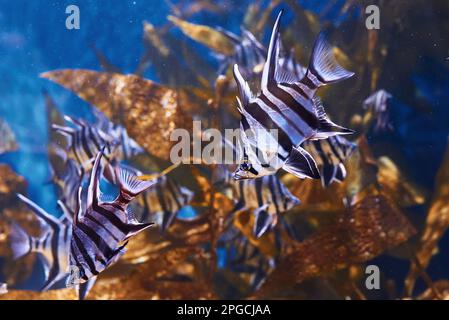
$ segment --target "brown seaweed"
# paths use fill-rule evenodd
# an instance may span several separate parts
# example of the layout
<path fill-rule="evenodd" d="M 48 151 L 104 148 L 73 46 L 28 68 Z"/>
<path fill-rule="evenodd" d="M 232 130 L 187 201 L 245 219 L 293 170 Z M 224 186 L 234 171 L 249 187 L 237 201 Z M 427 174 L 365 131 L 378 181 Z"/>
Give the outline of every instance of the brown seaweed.
<path fill-rule="evenodd" d="M 168 160 L 173 143 L 167 143 L 170 139 L 170 135 L 173 130 L 180 128 L 190 129 L 192 123 L 186 107 L 189 103 L 185 94 L 179 91 L 170 89 L 134 75 L 124 75 L 112 73 L 103 73 L 87 70 L 60 70 L 42 74 L 41 76 L 57 83 L 71 90 L 83 99 L 95 106 L 113 121 L 124 125 L 130 135 L 151 154 L 162 159 Z"/>
<path fill-rule="evenodd" d="M 449 149 L 448 149 L 442 163 L 437 175 L 435 190 L 426 221 L 424 229 L 421 235 L 419 247 L 416 253 L 416 261 L 412 261 L 411 267 L 408 275 L 405 281 L 406 291 L 408 295 L 412 295 L 416 279 L 420 274 L 423 269 L 426 269 L 432 257 L 433 256 L 438 253 L 438 243 L 449 226 L 449 206 L 448 202 L 449 196 Z"/>
<path fill-rule="evenodd" d="M 352 264 L 359 264 L 369 260 L 389 249 L 407 241 L 415 232 L 413 228 L 397 206 L 386 197 L 382 195 L 367 196 L 367 197 L 349 208 L 338 221 L 338 223 L 317 232 L 302 242 L 296 245 L 290 253 L 282 258 L 278 266 L 257 295 L 259 297 L 270 297 L 275 296 L 273 290 L 290 286 L 312 277 L 324 276 L 338 269 L 346 268 Z"/>

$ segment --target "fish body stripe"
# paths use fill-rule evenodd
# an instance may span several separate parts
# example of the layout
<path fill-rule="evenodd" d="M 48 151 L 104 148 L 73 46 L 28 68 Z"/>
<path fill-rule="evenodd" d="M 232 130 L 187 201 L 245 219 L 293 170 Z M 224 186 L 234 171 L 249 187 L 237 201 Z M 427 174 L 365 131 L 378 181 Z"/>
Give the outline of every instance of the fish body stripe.
<path fill-rule="evenodd" d="M 91 275 L 98 275 L 99 273 L 96 268 L 94 260 L 90 257 L 78 235 L 77 232 L 73 232 L 72 239 L 73 242 L 74 240 L 74 245 L 77 249 L 81 256 L 80 256 L 83 260 L 78 263 L 77 265 L 83 267 L 82 269 L 86 270 L 85 269 L 84 267 L 87 263 L 88 269 Z"/>
<path fill-rule="evenodd" d="M 318 128 L 318 120 L 315 113 L 311 111 L 312 102 L 309 100 L 297 101 L 291 92 L 286 91 L 277 85 L 270 85 L 268 89 L 270 93 L 278 99 L 282 101 L 284 104 L 297 113 L 300 117 L 310 128 L 314 129 Z M 307 104 L 303 102 L 308 102 Z M 309 106 L 306 105 L 309 104 Z"/>
<path fill-rule="evenodd" d="M 96 251 L 102 253 L 104 257 L 108 259 L 112 257 L 113 250 L 109 247 L 108 243 L 104 241 L 104 239 L 93 229 L 87 224 L 85 223 L 81 223 L 77 224 L 77 229 L 82 231 L 85 235 L 91 242 L 91 243 L 95 245 L 97 249 Z"/>
<path fill-rule="evenodd" d="M 101 206 L 97 203 L 93 202 L 93 212 L 87 214 L 93 214 L 97 213 L 98 214 L 106 221 L 116 229 L 120 231 L 123 235 L 127 233 L 127 231 L 123 222 L 120 218 L 117 217 L 113 210 L 109 210 Z"/>
<path fill-rule="evenodd" d="M 235 198 L 238 199 L 239 208 L 249 208 L 256 209 L 261 207 L 264 205 L 269 204 L 267 212 L 271 214 L 278 214 L 288 210 L 286 200 L 289 195 L 284 191 L 284 187 L 276 176 L 272 175 L 268 175 L 260 178 L 236 181 L 233 182 L 233 189 L 235 193 Z"/>

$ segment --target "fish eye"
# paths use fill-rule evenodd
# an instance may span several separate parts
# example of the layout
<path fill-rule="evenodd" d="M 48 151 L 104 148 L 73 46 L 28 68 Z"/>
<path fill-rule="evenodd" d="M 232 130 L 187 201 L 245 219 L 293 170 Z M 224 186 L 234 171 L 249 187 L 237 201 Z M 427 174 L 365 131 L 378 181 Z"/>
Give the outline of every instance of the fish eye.
<path fill-rule="evenodd" d="M 240 166 L 240 169 L 243 171 L 250 171 L 252 167 L 252 165 L 251 164 L 247 162 L 243 162 Z"/>

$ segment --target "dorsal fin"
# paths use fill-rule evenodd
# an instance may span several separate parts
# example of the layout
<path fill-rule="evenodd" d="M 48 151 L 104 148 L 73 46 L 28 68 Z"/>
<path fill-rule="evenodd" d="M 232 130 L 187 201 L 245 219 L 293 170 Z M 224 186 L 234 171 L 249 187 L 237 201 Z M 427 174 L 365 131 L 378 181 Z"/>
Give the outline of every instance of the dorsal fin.
<path fill-rule="evenodd" d="M 62 224 L 64 221 L 64 220 L 68 220 L 69 222 L 73 222 L 73 218 L 75 213 L 71 211 L 63 201 L 59 200 L 58 199 L 57 203 L 63 213 L 59 219 L 59 220 Z"/>
<path fill-rule="evenodd" d="M 101 193 L 99 186 L 100 182 L 102 165 L 101 167 L 101 160 L 105 149 L 104 145 L 101 150 L 97 155 L 93 166 L 89 181 L 87 197 L 87 204 L 86 209 L 91 209 L 94 204 L 98 203 Z"/>
<path fill-rule="evenodd" d="M 272 31 L 269 47 L 267 55 L 267 59 L 264 66 L 262 75 L 261 86 L 262 90 L 267 87 L 269 83 L 275 80 L 275 71 L 278 65 L 278 60 L 279 48 L 278 44 L 279 40 L 279 27 L 280 19 L 282 15 L 283 11 L 281 10 L 278 15 Z"/>
<path fill-rule="evenodd" d="M 48 213 L 31 200 L 21 194 L 17 194 L 18 198 L 28 206 L 35 214 L 41 221 L 45 222 L 45 224 L 54 229 L 55 229 L 59 226 L 59 222 L 58 219 Z"/>
<path fill-rule="evenodd" d="M 241 101 L 243 104 L 243 106 L 247 106 L 253 98 L 253 95 L 249 86 L 249 85 L 240 73 L 239 68 L 237 64 L 235 64 L 233 69 L 234 75 L 235 81 L 236 79 L 237 86 L 239 93 L 240 98 L 241 96 Z"/>
<path fill-rule="evenodd" d="M 248 39 L 251 43 L 253 45 L 260 51 L 262 52 L 266 52 L 266 48 L 262 45 L 250 31 L 243 27 L 242 28 L 242 37 Z"/>

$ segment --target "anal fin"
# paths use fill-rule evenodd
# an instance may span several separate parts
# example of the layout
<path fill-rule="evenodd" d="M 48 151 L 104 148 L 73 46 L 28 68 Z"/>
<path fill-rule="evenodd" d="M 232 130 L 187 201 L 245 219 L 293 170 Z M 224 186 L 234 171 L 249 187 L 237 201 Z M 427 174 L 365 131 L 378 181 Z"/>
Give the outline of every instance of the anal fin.
<path fill-rule="evenodd" d="M 321 178 L 315 161 L 312 157 L 307 151 L 300 147 L 297 148 L 293 147 L 291 151 L 289 156 L 283 166 L 284 170 L 302 179 L 306 178 L 317 179 Z"/>

